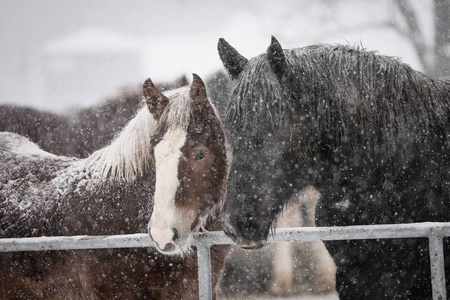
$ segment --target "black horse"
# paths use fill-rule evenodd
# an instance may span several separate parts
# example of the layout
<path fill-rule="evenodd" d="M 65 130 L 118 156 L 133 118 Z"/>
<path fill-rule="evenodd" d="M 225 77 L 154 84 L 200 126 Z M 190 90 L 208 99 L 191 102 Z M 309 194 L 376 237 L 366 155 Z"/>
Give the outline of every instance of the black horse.
<path fill-rule="evenodd" d="M 241 55 L 223 39 L 219 40 L 218 49 L 221 58 L 232 79 L 232 90 L 225 118 L 225 125 L 233 152 L 227 199 L 222 215 L 225 232 L 241 247 L 256 248 L 264 245 L 273 222 L 291 195 L 306 185 L 313 185 L 324 195 L 317 208 L 317 225 L 322 226 L 333 226 L 434 221 L 450 221 L 450 82 L 431 78 L 394 58 L 378 55 L 360 48 L 340 45 L 317 45 L 285 51 L 274 37 L 267 52 L 249 60 Z M 427 240 L 423 239 L 376 240 L 328 242 L 327 246 L 337 265 L 337 289 L 341 299 L 423 299 L 431 297 L 431 283 Z M 446 259 L 445 264 L 450 271 L 450 259 Z M 444 249 L 450 250 L 447 242 Z"/>

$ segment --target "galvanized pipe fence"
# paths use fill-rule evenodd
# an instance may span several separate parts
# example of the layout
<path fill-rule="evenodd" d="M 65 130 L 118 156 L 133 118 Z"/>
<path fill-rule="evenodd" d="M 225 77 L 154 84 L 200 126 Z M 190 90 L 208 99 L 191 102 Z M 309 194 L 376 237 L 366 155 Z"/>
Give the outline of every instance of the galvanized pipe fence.
<path fill-rule="evenodd" d="M 450 235 L 450 223 L 438 223 L 428 222 L 422 223 L 373 225 L 338 227 L 306 227 L 277 229 L 275 233 L 267 242 L 296 241 L 377 239 L 422 238 L 429 238 L 429 249 L 433 300 L 446 300 L 446 291 L 444 261 L 443 238 Z M 96 249 L 117 248 L 154 247 L 147 233 L 138 234 L 105 236 L 81 236 L 45 237 L 10 239 L 0 239 L 0 252 L 26 251 L 63 250 Z M 193 244 L 197 249 L 199 285 L 200 299 L 212 299 L 210 246 L 215 245 L 234 244 L 223 232 L 202 232 L 193 234 Z"/>

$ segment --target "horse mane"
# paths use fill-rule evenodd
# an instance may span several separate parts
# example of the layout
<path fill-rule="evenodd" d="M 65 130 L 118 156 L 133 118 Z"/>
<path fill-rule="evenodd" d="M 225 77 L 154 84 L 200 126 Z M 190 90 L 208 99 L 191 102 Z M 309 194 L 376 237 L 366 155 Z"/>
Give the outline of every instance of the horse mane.
<path fill-rule="evenodd" d="M 137 177 L 142 175 L 146 169 L 151 163 L 150 150 L 150 141 L 157 128 L 158 123 L 153 117 L 144 103 L 143 106 L 138 112 L 135 118 L 132 119 L 111 143 L 111 144 L 95 152 L 87 158 L 87 169 L 93 174 L 101 178 L 102 182 L 120 181 L 131 182 Z M 184 130 L 188 127 L 192 110 L 188 87 L 182 87 L 177 89 L 168 91 L 164 93 L 170 100 L 162 116 L 160 121 L 171 126 L 181 126 Z"/>
<path fill-rule="evenodd" d="M 187 130 L 191 120 L 191 116 L 193 112 L 192 103 L 189 92 L 189 87 L 184 87 L 179 89 L 171 91 L 168 93 L 164 93 L 170 100 L 166 108 L 161 116 L 160 122 L 166 124 L 170 128 L 174 128 L 179 127 L 185 130 Z"/>
<path fill-rule="evenodd" d="M 228 130 L 228 134 L 232 136 L 237 132 L 243 131 L 249 133 L 249 136 L 254 136 L 277 127 L 281 124 L 278 122 L 283 119 L 285 108 L 282 101 L 281 84 L 277 79 L 274 73 L 271 72 L 269 63 L 265 54 L 262 54 L 249 60 L 248 66 L 241 74 L 238 81 L 234 80 L 231 81 L 231 96 L 227 108 L 225 116 L 225 122 L 232 128 L 236 127 L 239 130 Z M 274 107 L 278 105 L 278 110 Z M 251 91 L 251 95 L 247 94 Z"/>
<path fill-rule="evenodd" d="M 385 150 L 391 153 L 418 139 L 432 139 L 429 133 L 446 126 L 450 105 L 450 82 L 431 78 L 427 75 L 413 69 L 396 58 L 384 56 L 357 46 L 331 45 L 322 44 L 284 51 L 289 70 L 281 81 L 270 68 L 267 54 L 262 54 L 250 60 L 244 71 L 240 74 L 239 82 L 233 81 L 233 95 L 227 109 L 226 122 L 233 127 L 246 127 L 245 131 L 261 136 L 287 124 L 291 124 L 291 131 L 285 133 L 298 138 L 299 147 L 315 148 L 319 139 L 327 141 L 328 146 L 335 147 L 350 146 L 363 143 L 370 150 L 382 144 L 387 145 Z M 319 137 L 318 132 L 326 135 Z M 248 95 L 248 91 L 252 91 L 252 95 Z"/>

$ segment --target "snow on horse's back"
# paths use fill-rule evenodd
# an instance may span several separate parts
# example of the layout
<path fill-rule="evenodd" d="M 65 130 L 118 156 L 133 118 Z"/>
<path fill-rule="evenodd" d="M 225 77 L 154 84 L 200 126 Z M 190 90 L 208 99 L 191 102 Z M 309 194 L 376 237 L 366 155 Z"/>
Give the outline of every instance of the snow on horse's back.
<path fill-rule="evenodd" d="M 55 155 L 47 152 L 41 149 L 35 144 L 28 139 L 20 135 L 8 132 L 0 132 L 0 148 L 3 152 L 3 156 L 8 152 L 14 153 L 19 156 L 34 157 L 56 157 Z"/>
<path fill-rule="evenodd" d="M 192 230 L 206 229 L 217 230 L 220 223 L 217 217 L 225 193 L 227 173 L 226 142 L 221 122 L 214 108 L 207 99 L 203 81 L 195 75 L 192 87 L 161 93 L 148 79 L 144 85 L 145 104 L 111 144 L 95 152 L 87 158 L 81 159 L 53 155 L 44 151 L 24 137 L 10 133 L 0 133 L 0 238 L 70 235 L 95 235 L 128 234 L 146 231 L 151 215 L 157 225 L 159 221 L 152 213 L 165 198 L 160 198 L 154 183 L 160 181 L 158 167 L 169 170 L 168 164 L 180 164 L 179 184 L 184 192 L 175 194 L 182 199 L 171 199 L 175 213 L 181 209 L 188 217 L 183 222 L 170 225 L 180 233 L 172 238 L 170 247 L 160 247 L 159 251 L 152 249 L 123 249 L 84 251 L 58 251 L 5 253 L 1 255 L 0 268 L 3 275 L 0 281 L 0 293 L 7 299 L 17 297 L 34 298 L 38 296 L 46 298 L 72 297 L 77 298 L 100 297 L 131 299 L 139 295 L 151 298 L 197 298 L 196 258 L 191 249 L 189 236 Z M 178 145 L 181 155 L 175 156 L 181 162 L 169 162 L 153 154 L 161 141 L 171 139 L 165 135 L 171 124 L 165 115 L 173 115 L 173 121 L 177 120 L 176 113 L 184 113 L 177 104 L 181 101 L 186 101 L 193 123 L 184 124 L 185 139 L 171 142 Z M 219 259 L 212 283 L 217 286 L 227 247 L 215 250 Z M 206 184 L 192 187 L 188 184 L 200 180 Z M 200 170 L 205 176 L 199 178 L 195 170 Z M 167 267 L 178 270 L 175 277 Z M 161 99 L 167 102 L 167 108 L 159 103 Z M 167 257 L 159 252 L 178 255 Z"/>

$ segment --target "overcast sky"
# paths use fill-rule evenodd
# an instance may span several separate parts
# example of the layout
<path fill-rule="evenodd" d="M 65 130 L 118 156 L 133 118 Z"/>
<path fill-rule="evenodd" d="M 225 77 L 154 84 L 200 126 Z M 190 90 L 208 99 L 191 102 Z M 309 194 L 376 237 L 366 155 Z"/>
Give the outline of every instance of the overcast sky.
<path fill-rule="evenodd" d="M 115 0 L 41 1 L 23 0 L 3 0 L 0 4 L 0 29 L 2 33 L 2 46 L 0 50 L 0 74 L 4 80 L 0 83 L 1 103 L 12 103 L 37 107 L 57 111 L 67 107 L 90 105 L 116 87 L 118 82 L 135 85 L 149 76 L 156 82 L 173 80 L 183 74 L 197 73 L 205 78 L 222 68 L 216 49 L 218 38 L 223 37 L 242 54 L 249 58 L 265 51 L 272 35 L 276 36 L 284 48 L 300 47 L 315 43 L 361 43 L 364 47 L 388 55 L 398 56 L 418 70 L 422 69 L 414 49 L 402 31 L 403 21 L 394 1 L 345 0 L 339 1 L 276 0 L 272 1 L 252 0 L 215 1 L 201 0 L 173 0 L 155 1 L 137 0 L 123 1 Z M 48 68 L 76 68 L 76 62 L 60 59 L 55 62 L 49 55 L 61 56 L 62 49 L 83 49 L 124 48 L 124 44 L 143 54 L 138 67 L 131 69 L 124 66 L 108 87 L 103 84 L 92 84 L 92 92 L 75 103 L 69 98 L 56 100 L 51 97 L 54 90 L 65 88 L 58 81 L 49 79 Z M 432 37 L 432 0 L 416 0 L 412 2 L 419 13 L 420 24 L 426 36 Z M 115 73 L 106 67 L 92 63 L 92 67 L 97 74 Z M 76 40 L 77 46 L 71 45 Z"/>

